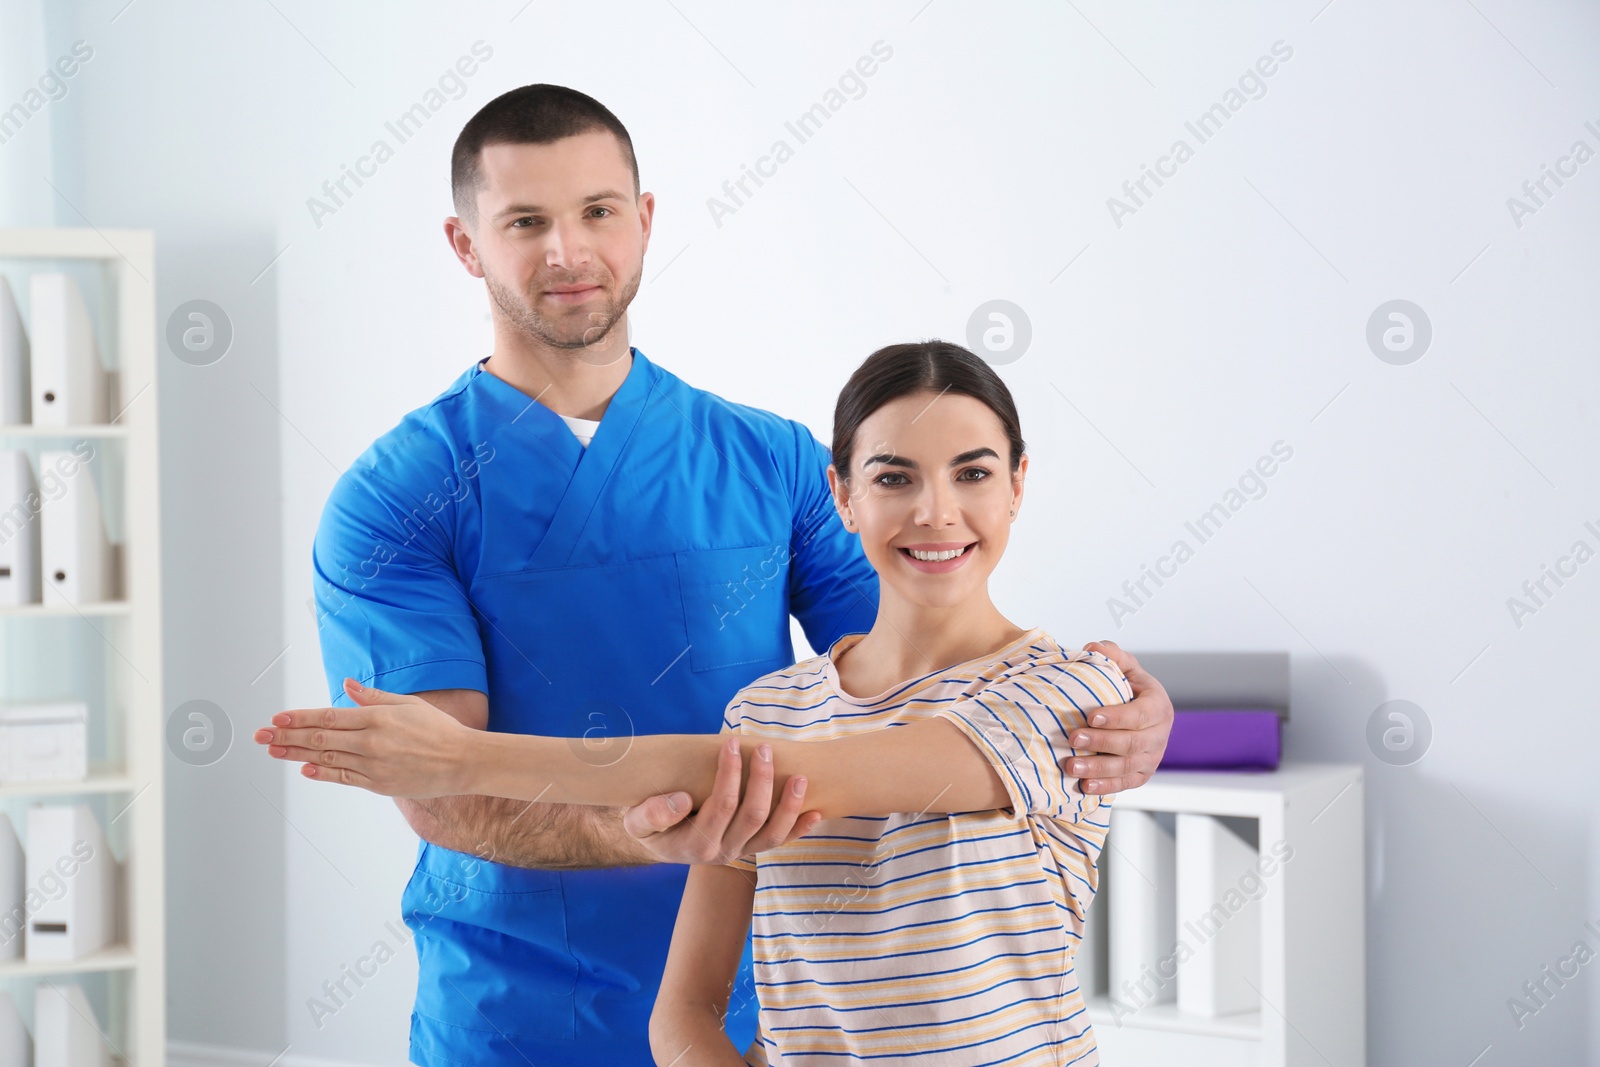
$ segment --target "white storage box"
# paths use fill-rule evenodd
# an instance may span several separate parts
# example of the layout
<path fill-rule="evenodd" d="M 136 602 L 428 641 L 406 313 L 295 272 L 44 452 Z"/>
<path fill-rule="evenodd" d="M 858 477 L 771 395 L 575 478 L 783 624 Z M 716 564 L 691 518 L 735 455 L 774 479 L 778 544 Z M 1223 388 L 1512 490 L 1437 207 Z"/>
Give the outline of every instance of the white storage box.
<path fill-rule="evenodd" d="M 81 781 L 87 777 L 87 705 L 80 702 L 0 706 L 0 784 L 48 781 Z"/>

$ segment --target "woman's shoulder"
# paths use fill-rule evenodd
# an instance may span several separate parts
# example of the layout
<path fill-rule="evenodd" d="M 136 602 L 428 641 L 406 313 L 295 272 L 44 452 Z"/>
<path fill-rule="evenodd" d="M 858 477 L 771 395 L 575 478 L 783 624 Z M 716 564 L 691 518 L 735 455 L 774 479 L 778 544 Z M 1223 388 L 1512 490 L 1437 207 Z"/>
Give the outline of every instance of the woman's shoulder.
<path fill-rule="evenodd" d="M 816 655 L 784 668 L 764 674 L 741 688 L 734 698 L 735 702 L 769 700 L 775 698 L 782 699 L 782 694 L 805 692 L 816 689 L 827 680 L 826 671 L 827 659 L 825 655 Z"/>
<path fill-rule="evenodd" d="M 1124 701 L 1132 699 L 1131 687 L 1123 673 L 1114 661 L 1101 652 L 1066 646 L 1044 629 L 1038 629 L 1022 644 L 994 664 L 983 681 L 990 685 L 1002 684 L 1028 678 L 1059 683 L 1064 679 L 1070 679 L 1099 691 L 1108 690 L 1105 695 L 1118 694 Z"/>

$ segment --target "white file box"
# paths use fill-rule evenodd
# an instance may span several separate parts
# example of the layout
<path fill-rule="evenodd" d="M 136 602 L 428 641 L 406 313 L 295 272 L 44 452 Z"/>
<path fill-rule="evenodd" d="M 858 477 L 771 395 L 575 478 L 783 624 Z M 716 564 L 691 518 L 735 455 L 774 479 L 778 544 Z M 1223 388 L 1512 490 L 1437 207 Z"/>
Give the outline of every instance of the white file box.
<path fill-rule="evenodd" d="M 52 981 L 35 986 L 35 1067 L 111 1067 L 111 1056 L 92 1006 L 80 985 L 69 982 Z"/>
<path fill-rule="evenodd" d="M 9 992 L 0 991 L 0 1064 L 24 1067 L 34 1063 L 32 1040 L 22 1017 Z"/>
<path fill-rule="evenodd" d="M 72 473 L 60 476 L 60 487 L 41 504 L 40 524 L 42 583 L 53 591 L 45 602 L 56 600 L 55 593 L 74 605 L 109 599 L 112 568 L 111 551 L 102 514 L 100 498 L 91 468 L 73 451 L 41 451 L 40 456 L 41 482 L 47 471 Z"/>
<path fill-rule="evenodd" d="M 114 898 L 116 863 L 94 814 L 87 804 L 71 805 L 36 805 L 28 809 L 25 847 L 27 884 L 38 892 L 39 901 L 30 914 L 24 951 L 28 962 L 72 962 L 106 948 L 114 935 Z"/>
<path fill-rule="evenodd" d="M 91 319 L 75 279 L 64 273 L 42 272 L 30 276 L 31 331 L 31 386 L 33 423 L 40 425 L 60 426 L 104 423 L 106 419 L 107 378 L 99 357 Z"/>
<path fill-rule="evenodd" d="M 1175 820 L 1172 814 L 1113 807 L 1109 834 L 1108 921 L 1110 936 L 1108 967 L 1111 994 L 1135 1010 L 1148 1005 L 1175 1002 L 1177 983 L 1175 892 Z"/>
<path fill-rule="evenodd" d="M 9 817 L 0 812 L 0 961 L 23 959 L 27 918 L 25 905 L 26 893 L 25 857 L 22 844 Z M 11 1062 L 0 1056 L 0 1064 Z"/>
<path fill-rule="evenodd" d="M 30 423 L 31 406 L 30 373 L 30 355 L 28 337 L 9 283 L 0 275 L 0 425 L 17 425 Z"/>
<path fill-rule="evenodd" d="M 81 702 L 0 705 L 0 784 L 49 781 L 81 781 L 87 777 L 87 705 Z"/>
<path fill-rule="evenodd" d="M 21 449 L 0 450 L 0 607 L 11 607 L 40 602 L 42 593 L 40 574 L 40 543 L 41 529 L 38 507 L 40 503 L 31 467 L 26 453 Z"/>
<path fill-rule="evenodd" d="M 1177 913 L 1185 924 L 1181 935 L 1194 946 L 1194 955 L 1185 962 L 1179 978 L 1177 1005 L 1180 1012 L 1212 1018 L 1260 1010 L 1261 958 L 1261 918 L 1259 900 L 1265 884 L 1257 875 L 1258 843 L 1236 833 L 1225 819 L 1206 814 L 1177 813 Z"/>

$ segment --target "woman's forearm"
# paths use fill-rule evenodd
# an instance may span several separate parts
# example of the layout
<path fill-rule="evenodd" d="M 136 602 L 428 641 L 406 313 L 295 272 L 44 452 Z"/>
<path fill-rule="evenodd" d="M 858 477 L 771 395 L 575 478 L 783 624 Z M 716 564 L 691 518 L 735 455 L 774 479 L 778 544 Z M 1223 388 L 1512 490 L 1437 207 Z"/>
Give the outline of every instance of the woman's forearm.
<path fill-rule="evenodd" d="M 692 796 L 691 808 L 698 809 L 711 793 L 720 744 L 739 743 L 746 782 L 750 766 L 765 745 L 774 761 L 773 796 L 792 775 L 807 778 L 806 807 L 830 818 L 852 815 L 874 816 L 900 812 L 960 812 L 1005 807 L 1010 801 L 988 761 L 949 722 L 929 721 L 834 740 L 762 742 L 737 735 L 653 735 L 595 740 L 474 731 L 465 761 L 468 777 L 463 792 L 525 800 L 620 807 L 638 804 L 650 797 L 682 791 Z"/>
<path fill-rule="evenodd" d="M 534 801 L 619 807 L 635 805 L 653 796 L 688 791 L 696 808 L 709 796 L 715 777 L 719 747 L 726 739 L 716 735 L 654 735 L 603 739 L 559 738 L 475 730 L 466 758 L 467 793 Z"/>

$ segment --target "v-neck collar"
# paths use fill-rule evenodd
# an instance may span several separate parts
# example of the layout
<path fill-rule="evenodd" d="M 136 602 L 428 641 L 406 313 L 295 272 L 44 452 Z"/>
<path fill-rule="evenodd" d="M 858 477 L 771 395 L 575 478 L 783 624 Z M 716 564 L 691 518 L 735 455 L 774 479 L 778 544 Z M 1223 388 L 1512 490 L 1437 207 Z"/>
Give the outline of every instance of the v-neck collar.
<path fill-rule="evenodd" d="M 575 463 L 586 453 L 580 444 L 574 451 L 564 448 L 563 434 L 568 438 L 574 436 L 562 417 L 533 397 L 486 369 L 485 364 L 492 354 L 475 362 L 469 371 L 468 388 L 479 390 L 482 398 L 488 402 L 495 415 L 521 431 L 531 433 Z M 631 361 L 629 372 L 610 400 L 600 422 L 605 422 L 614 408 L 627 394 L 639 392 L 642 379 L 651 379 L 655 376 L 649 371 L 653 366 L 636 348 L 630 347 L 629 353 Z M 596 441 L 602 431 L 597 429 Z"/>
<path fill-rule="evenodd" d="M 590 444 L 585 448 L 558 414 L 485 369 L 481 360 L 474 366 L 472 384 L 480 386 L 499 414 L 533 435 L 560 458 L 571 477 L 546 531 L 527 562 L 530 567 L 558 567 L 568 565 L 578 546 L 579 537 L 604 488 L 618 464 L 662 373 L 636 348 L 630 347 L 631 367 L 607 405 Z"/>

